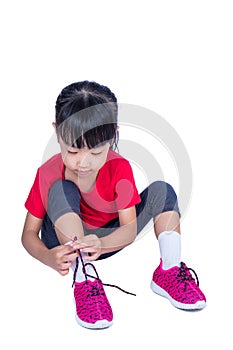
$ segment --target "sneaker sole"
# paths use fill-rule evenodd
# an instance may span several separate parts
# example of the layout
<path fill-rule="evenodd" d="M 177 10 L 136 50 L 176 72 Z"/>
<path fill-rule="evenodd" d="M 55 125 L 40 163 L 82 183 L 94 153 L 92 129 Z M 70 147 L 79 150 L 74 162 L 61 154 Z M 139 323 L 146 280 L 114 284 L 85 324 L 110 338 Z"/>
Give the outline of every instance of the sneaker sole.
<path fill-rule="evenodd" d="M 204 308 L 206 306 L 206 302 L 203 300 L 199 301 L 194 304 L 189 304 L 181 303 L 172 298 L 166 291 L 159 286 L 153 281 L 152 281 L 150 286 L 153 292 L 159 295 L 168 299 L 174 307 L 185 310 L 200 310 Z"/>
<path fill-rule="evenodd" d="M 83 327 L 86 328 L 91 329 L 95 330 L 94 329 L 98 330 L 99 329 L 105 329 L 111 327 L 113 323 L 113 321 L 101 320 L 97 321 L 94 323 L 89 323 L 82 320 L 78 317 L 77 313 L 75 313 L 75 317 L 78 324 Z M 73 300 L 74 305 L 76 309 L 76 306 L 75 299 L 73 299 Z"/>
<path fill-rule="evenodd" d="M 90 323 L 82 321 L 76 314 L 76 320 L 79 325 L 85 328 L 96 330 L 101 329 L 105 329 L 111 327 L 113 323 L 113 321 L 101 320 L 97 321 L 94 323 Z"/>

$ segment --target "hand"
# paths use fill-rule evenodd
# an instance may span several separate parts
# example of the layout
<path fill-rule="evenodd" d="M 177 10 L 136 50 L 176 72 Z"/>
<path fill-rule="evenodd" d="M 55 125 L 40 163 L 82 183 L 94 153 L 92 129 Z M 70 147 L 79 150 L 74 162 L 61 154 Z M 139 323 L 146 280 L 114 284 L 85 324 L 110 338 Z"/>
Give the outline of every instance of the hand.
<path fill-rule="evenodd" d="M 76 240 L 73 244 L 73 249 L 80 249 L 81 252 L 86 253 L 91 253 L 90 257 L 88 254 L 85 257 L 86 260 L 93 261 L 97 259 L 101 254 L 102 252 L 102 248 L 101 241 L 96 235 L 92 234 L 91 234 L 83 237 L 77 241 Z"/>
<path fill-rule="evenodd" d="M 44 263 L 49 266 L 55 270 L 63 276 L 67 275 L 69 272 L 69 270 L 72 265 L 72 260 L 76 259 L 78 255 L 78 251 L 77 253 L 72 246 L 61 245 L 47 251 L 45 256 L 44 259 Z"/>

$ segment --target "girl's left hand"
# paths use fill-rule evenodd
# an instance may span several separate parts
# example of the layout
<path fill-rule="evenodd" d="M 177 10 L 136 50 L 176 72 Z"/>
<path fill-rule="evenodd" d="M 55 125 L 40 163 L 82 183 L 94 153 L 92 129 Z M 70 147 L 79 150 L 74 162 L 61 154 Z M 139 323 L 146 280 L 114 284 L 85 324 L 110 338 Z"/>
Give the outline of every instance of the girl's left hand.
<path fill-rule="evenodd" d="M 88 254 L 85 257 L 86 260 L 93 261 L 97 259 L 101 254 L 102 250 L 101 241 L 96 235 L 92 234 L 91 234 L 80 238 L 82 239 L 79 238 L 78 242 L 75 241 L 72 246 L 73 246 L 74 249 L 80 249 L 81 252 L 86 253 L 91 253 L 90 257 Z"/>

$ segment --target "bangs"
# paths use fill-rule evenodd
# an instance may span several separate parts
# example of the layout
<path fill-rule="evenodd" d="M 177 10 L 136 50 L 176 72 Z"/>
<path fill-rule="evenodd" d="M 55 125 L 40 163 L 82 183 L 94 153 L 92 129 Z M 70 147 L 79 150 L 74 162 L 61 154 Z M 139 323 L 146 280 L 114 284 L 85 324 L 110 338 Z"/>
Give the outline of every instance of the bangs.
<path fill-rule="evenodd" d="M 65 144 L 69 146 L 81 149 L 82 148 L 87 147 L 91 149 L 110 140 L 115 139 L 117 127 L 117 123 L 115 119 L 115 116 L 112 110 L 112 103 L 105 103 L 107 104 L 96 105 L 80 111 L 73 114 L 62 122 L 57 128 L 57 132 Z"/>

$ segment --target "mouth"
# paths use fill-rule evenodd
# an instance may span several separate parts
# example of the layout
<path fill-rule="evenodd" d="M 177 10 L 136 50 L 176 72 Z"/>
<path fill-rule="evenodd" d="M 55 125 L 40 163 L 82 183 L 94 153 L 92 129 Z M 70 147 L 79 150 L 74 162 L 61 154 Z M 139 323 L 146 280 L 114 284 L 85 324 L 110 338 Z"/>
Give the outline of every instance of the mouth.
<path fill-rule="evenodd" d="M 79 176 L 86 176 L 90 174 L 91 172 L 91 170 L 77 170 L 78 177 Z"/>

